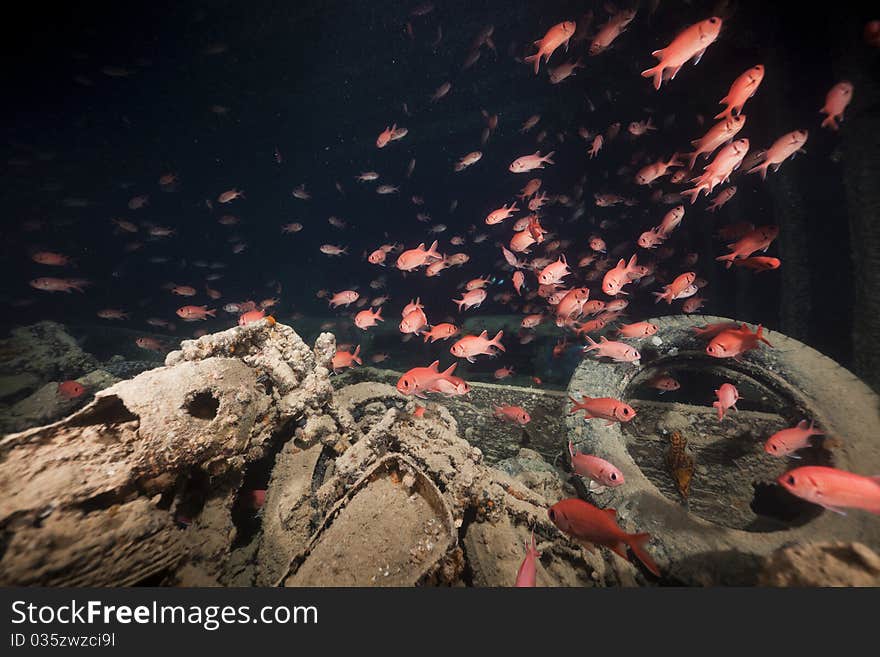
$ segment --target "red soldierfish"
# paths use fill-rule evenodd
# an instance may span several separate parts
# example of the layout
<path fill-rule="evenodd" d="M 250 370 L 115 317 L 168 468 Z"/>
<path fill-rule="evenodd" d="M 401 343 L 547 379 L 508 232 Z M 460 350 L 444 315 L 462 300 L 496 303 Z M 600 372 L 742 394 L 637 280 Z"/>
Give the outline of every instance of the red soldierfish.
<path fill-rule="evenodd" d="M 629 422 L 635 417 L 636 412 L 631 406 L 620 400 L 612 398 L 592 398 L 582 395 L 580 403 L 573 398 L 569 397 L 574 405 L 569 414 L 573 414 L 580 410 L 584 411 L 584 420 L 597 419 L 605 419 L 608 427 L 616 422 Z"/>
<path fill-rule="evenodd" d="M 666 69 L 671 69 L 671 73 L 665 79 L 673 80 L 677 73 L 687 61 L 693 58 L 697 65 L 706 49 L 718 38 L 722 25 L 722 18 L 712 17 L 687 28 L 678 35 L 667 47 L 653 52 L 652 56 L 660 60 L 657 65 L 642 72 L 642 77 L 653 77 L 654 88 L 659 90 L 662 83 Z"/>
<path fill-rule="evenodd" d="M 725 255 L 717 257 L 716 261 L 726 262 L 726 267 L 729 268 L 734 260 L 747 258 L 757 251 L 766 251 L 779 234 L 779 227 L 769 225 L 756 228 L 748 233 L 735 243 L 727 245 L 731 252 Z"/>
<path fill-rule="evenodd" d="M 693 284 L 696 278 L 695 272 L 687 272 L 680 275 L 671 283 L 665 287 L 663 293 L 654 292 L 655 299 L 655 303 L 659 302 L 661 299 L 666 300 L 667 304 L 671 304 L 674 299 L 686 289 Z"/>
<path fill-rule="evenodd" d="M 638 350 L 623 342 L 609 341 L 603 335 L 600 339 L 601 341 L 597 343 L 587 335 L 588 346 L 583 348 L 584 352 L 596 350 L 598 355 L 608 357 L 612 359 L 616 362 L 635 362 L 640 360 L 640 354 Z"/>
<path fill-rule="evenodd" d="M 535 55 L 524 57 L 525 61 L 529 63 L 534 62 L 534 71 L 536 75 L 539 71 L 539 66 L 542 59 L 548 61 L 555 50 L 564 44 L 567 53 L 568 47 L 568 43 L 576 29 L 576 23 L 573 21 L 565 21 L 555 25 L 549 29 L 543 38 L 534 42 L 538 47 L 538 51 Z"/>
<path fill-rule="evenodd" d="M 522 173 L 538 169 L 543 169 L 545 164 L 555 164 L 555 162 L 551 159 L 555 152 L 554 150 L 542 157 L 539 150 L 533 154 L 520 157 L 513 161 L 509 167 L 509 170 L 514 173 Z"/>
<path fill-rule="evenodd" d="M 837 513 L 845 515 L 844 508 L 856 508 L 880 515 L 880 476 L 867 477 L 829 467 L 817 466 L 806 466 L 789 471 L 778 478 L 778 483 L 792 494 Z"/>
<path fill-rule="evenodd" d="M 833 86 L 827 94 L 825 104 L 819 111 L 827 115 L 821 123 L 821 127 L 829 126 L 834 130 L 838 130 L 837 120 L 843 121 L 843 113 L 852 98 L 853 92 L 853 85 L 849 82 L 843 81 Z"/>
<path fill-rule="evenodd" d="M 763 337 L 763 327 L 759 325 L 756 332 L 752 334 L 747 325 L 742 324 L 740 329 L 728 329 L 721 332 L 712 339 L 706 349 L 708 355 L 718 358 L 737 358 L 742 354 L 748 351 L 759 347 L 759 342 L 763 342 L 772 347 L 771 343 Z"/>
<path fill-rule="evenodd" d="M 534 530 L 531 535 L 531 542 L 526 544 L 526 554 L 518 570 L 515 585 L 517 587 L 536 587 L 536 566 L 537 560 L 541 555 L 537 550 L 534 533 Z"/>
<path fill-rule="evenodd" d="M 616 487 L 625 483 L 623 473 L 612 464 L 598 457 L 575 451 L 571 440 L 568 442 L 572 469 L 579 475 L 590 479 L 603 486 Z"/>
<path fill-rule="evenodd" d="M 806 420 L 802 420 L 794 427 L 781 430 L 771 436 L 764 445 L 765 452 L 773 456 L 780 457 L 788 456 L 794 458 L 800 458 L 793 454 L 799 450 L 810 446 L 809 437 L 816 435 L 825 435 L 822 431 L 815 429 L 812 422 L 808 425 Z"/>
<path fill-rule="evenodd" d="M 761 83 L 764 75 L 764 66 L 759 64 L 749 69 L 738 77 L 733 83 L 728 93 L 719 103 L 728 106 L 720 113 L 713 118 L 717 119 L 725 119 L 740 114 L 745 103 L 748 99 L 752 97 Z"/>
<path fill-rule="evenodd" d="M 715 392 L 718 399 L 712 404 L 718 411 L 718 418 L 720 422 L 724 419 L 725 412 L 728 408 L 732 408 L 738 411 L 736 404 L 739 398 L 739 394 L 737 388 L 733 385 L 729 383 L 723 383 Z"/>
<path fill-rule="evenodd" d="M 777 139 L 767 152 L 765 160 L 760 164 L 750 169 L 747 173 L 761 172 L 762 180 L 766 178 L 767 169 L 772 166 L 774 171 L 777 171 L 782 162 L 789 158 L 794 156 L 803 146 L 807 140 L 808 136 L 808 131 L 804 130 L 797 130 L 792 132 L 788 133 Z"/>
<path fill-rule="evenodd" d="M 487 331 L 483 330 L 479 336 L 467 335 L 458 340 L 449 350 L 455 356 L 461 358 L 465 358 L 470 362 L 474 362 L 474 357 L 478 355 L 487 355 L 492 356 L 496 355 L 497 351 L 506 351 L 500 340 L 503 336 L 503 331 L 499 331 L 490 341 L 487 337 Z"/>
<path fill-rule="evenodd" d="M 575 498 L 569 498 L 554 504 L 548 511 L 548 516 L 560 530 L 578 541 L 605 546 L 626 560 L 626 546 L 630 547 L 637 558 L 656 576 L 660 575 L 657 565 L 643 547 L 650 538 L 649 533 L 627 534 L 616 523 L 616 511 L 612 509 L 601 510 L 585 501 Z"/>
<path fill-rule="evenodd" d="M 493 407 L 493 414 L 496 419 L 504 420 L 518 424 L 522 426 L 529 423 L 531 419 L 529 414 L 522 408 L 518 406 L 503 406 L 499 407 Z"/>

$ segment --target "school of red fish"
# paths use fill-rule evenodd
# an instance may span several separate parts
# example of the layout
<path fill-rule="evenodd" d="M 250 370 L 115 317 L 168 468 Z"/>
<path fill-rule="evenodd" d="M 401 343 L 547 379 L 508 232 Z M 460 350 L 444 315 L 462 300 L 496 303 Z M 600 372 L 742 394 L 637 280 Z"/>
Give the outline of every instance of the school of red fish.
<path fill-rule="evenodd" d="M 522 155 L 503 163 L 491 152 L 500 114 L 482 109 L 480 142 L 448 163 L 457 176 L 479 176 L 480 169 L 506 170 L 510 192 L 486 189 L 484 229 L 468 231 L 473 245 L 495 239 L 501 259 L 495 274 L 461 281 L 461 293 L 444 307 L 428 307 L 420 298 L 430 298 L 427 278 L 456 276 L 454 269 L 472 260 L 465 248 L 467 235 L 454 235 L 442 246 L 443 223 L 428 226 L 420 243 L 399 244 L 376 228 L 373 250 L 363 255 L 367 267 L 406 278 L 413 296 L 399 311 L 391 310 L 387 293 L 370 299 L 355 289 L 317 291 L 333 311 L 342 312 L 358 330 L 368 331 L 394 317 L 403 338 L 448 345 L 447 356 L 426 364 L 416 362 L 396 383 L 400 394 L 418 397 L 468 395 L 471 386 L 455 372 L 459 362 L 496 357 L 507 352 L 505 332 L 464 334 L 455 320 L 489 302 L 513 305 L 522 315 L 518 342 L 527 345 L 539 325 L 552 324 L 561 336 L 553 352 L 556 356 L 579 343 L 584 357 L 640 365 L 639 342 L 659 338 L 657 325 L 626 313 L 633 297 L 652 297 L 666 312 L 696 313 L 708 301 L 707 280 L 698 275 L 698 254 L 677 252 L 674 237 L 685 223 L 708 224 L 744 185 L 758 185 L 804 150 L 811 130 L 837 131 L 856 92 L 850 82 L 829 80 L 827 97 L 816 101 L 816 126 L 795 126 L 759 150 L 744 134 L 750 101 L 773 71 L 754 61 L 745 61 L 724 98 L 704 97 L 707 113 L 723 106 L 702 134 L 673 153 L 650 153 L 650 146 L 635 153 L 617 192 L 597 187 L 586 201 L 587 175 L 567 193 L 546 189 L 541 172 L 557 164 L 549 128 L 533 133 L 543 119 L 536 113 L 516 128 Z M 605 18 L 589 14 L 538 28 L 529 51 L 513 54 L 524 76 L 546 75 L 548 85 L 577 84 L 578 70 L 590 68 L 608 49 L 626 47 L 643 66 L 645 96 L 672 89 L 699 96 L 707 94 L 690 83 L 685 64 L 697 65 L 726 28 L 717 15 L 681 26 L 677 34 L 657 34 L 654 52 L 638 43 L 625 43 L 628 26 L 638 18 L 636 9 L 619 10 L 607 5 Z M 650 573 L 661 574 L 646 548 L 648 533 L 628 534 L 619 527 L 614 509 L 600 509 L 582 499 L 562 499 L 548 510 L 549 518 L 563 533 L 586 545 L 604 546 L 627 559 L 627 548 Z M 880 480 L 828 467 L 811 466 L 790 470 L 777 482 L 794 495 L 839 513 L 856 508 L 880 515 Z M 728 224 L 716 232 L 728 247 L 717 252 L 715 267 L 748 269 L 756 275 L 782 267 L 780 259 L 766 254 L 780 234 L 778 226 L 755 222 Z M 561 146 L 573 132 L 584 168 L 600 164 L 607 149 L 646 144 L 662 127 L 643 114 L 625 126 L 570 126 L 554 136 Z M 208 272 L 202 285 L 167 283 L 167 293 L 188 299 L 204 293 L 210 303 L 183 303 L 175 313 L 184 322 L 206 321 L 222 309 L 242 325 L 263 320 L 280 299 L 228 301 L 221 308 L 209 307 L 224 297 L 214 286 L 220 275 Z M 705 354 L 716 359 L 743 359 L 753 350 L 774 348 L 759 325 L 723 323 L 704 326 L 695 333 L 706 342 Z M 651 210 L 657 224 L 643 232 L 633 223 L 629 239 L 617 245 L 606 244 L 608 219 L 586 224 L 586 207 L 636 206 L 646 186 L 652 202 L 669 210 Z M 418 112 L 405 103 L 379 126 L 365 127 L 359 138 L 373 144 L 386 171 L 401 164 L 399 143 L 419 130 Z M 617 466 L 568 444 L 572 470 L 598 488 L 627 485 Z M 629 423 L 637 412 L 622 399 L 584 397 L 572 400 L 571 413 L 580 413 L 586 422 Z M 175 229 L 130 218 L 149 205 L 149 193 L 130 198 L 127 216 L 111 219 L 120 236 L 174 239 Z M 794 457 L 822 431 L 805 421 L 767 438 L 766 458 Z M 245 191 L 238 188 L 214 190 L 204 204 L 211 210 L 223 208 L 219 224 L 233 227 L 239 220 L 229 209 L 249 202 Z M 89 293 L 90 280 L 47 275 L 29 281 L 41 293 Z M 351 174 L 358 187 L 372 186 L 378 195 L 400 195 L 407 183 L 394 184 L 385 171 L 367 170 Z M 462 70 L 469 69 L 487 51 L 498 57 L 491 24 L 478 32 L 464 56 Z M 585 226 L 578 239 L 562 239 L 546 211 L 553 206 L 575 209 L 570 224 Z M 532 421 L 527 409 L 499 402 L 491 412 L 496 420 L 520 428 Z M 515 582 L 517 586 L 535 586 L 538 552 L 533 534 Z M 331 361 L 335 373 L 364 363 L 361 345 L 341 345 Z M 73 266 L 73 258 L 56 251 L 37 251 L 31 258 L 48 273 Z M 434 7 L 429 1 L 410 11 L 404 24 L 405 36 L 415 40 Z M 455 80 L 439 80 L 423 101 L 426 112 L 459 91 Z M 719 423 L 740 399 L 735 386 L 726 382 L 715 391 Z M 356 258 L 345 245 L 326 243 L 318 248 L 330 268 L 335 258 Z M 95 313 L 105 321 L 128 321 L 131 313 L 123 308 L 100 308 Z M 681 386 L 672 376 L 658 375 L 649 384 L 662 393 Z M 148 335 L 135 340 L 139 348 L 164 352 L 170 346 Z M 172 192 L 180 182 L 177 172 L 164 172 L 158 180 L 159 189 Z M 280 226 L 279 239 L 293 239 L 308 226 L 291 222 Z M 59 394 L 73 399 L 85 391 L 76 381 L 59 385 Z M 148 318 L 149 325 L 173 331 L 172 316 Z M 306 204 L 313 194 L 301 183 L 289 193 Z M 404 178 L 411 180 L 417 160 L 407 153 Z M 514 375 L 512 366 L 500 366 L 494 373 L 498 380 Z M 344 232 L 348 223 L 332 215 L 327 223 Z M 425 198 L 413 192 L 409 200 L 418 210 Z M 369 286 L 380 291 L 388 275 L 384 273 Z M 501 279 L 505 288 L 490 298 L 490 289 Z M 230 246 L 235 254 L 248 245 L 240 240 Z M 415 218 L 427 224 L 433 219 L 419 210 Z M 373 364 L 386 359 L 387 354 L 372 354 Z M 876 26 L 864 34 L 878 42 Z M 274 157 L 280 165 L 283 157 L 276 147 Z M 438 24 L 436 42 L 443 38 Z"/>

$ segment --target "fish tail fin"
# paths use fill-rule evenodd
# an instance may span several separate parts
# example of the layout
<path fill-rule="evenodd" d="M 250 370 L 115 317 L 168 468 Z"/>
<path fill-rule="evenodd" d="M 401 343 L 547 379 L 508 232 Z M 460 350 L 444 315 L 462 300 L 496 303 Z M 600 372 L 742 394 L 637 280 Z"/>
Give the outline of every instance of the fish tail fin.
<path fill-rule="evenodd" d="M 714 117 L 715 120 L 732 118 L 732 112 L 733 106 L 729 104 L 728 97 L 726 96 L 718 103 L 727 105 L 726 109 L 724 110 Z"/>
<path fill-rule="evenodd" d="M 659 90 L 662 82 L 662 74 L 663 68 L 659 63 L 657 66 L 648 69 L 642 72 L 641 76 L 646 78 L 653 77 L 653 85 L 655 90 Z"/>
<path fill-rule="evenodd" d="M 490 342 L 490 344 L 495 346 L 502 351 L 506 351 L 505 347 L 501 344 L 500 340 L 503 336 L 503 330 L 499 330 L 498 332 Z"/>
<path fill-rule="evenodd" d="M 658 566 L 644 548 L 645 543 L 649 541 L 651 537 L 649 533 L 636 534 L 628 535 L 627 542 L 635 555 L 650 572 L 659 577 L 660 573 Z"/>
<path fill-rule="evenodd" d="M 835 120 L 834 116 L 829 114 L 821 123 L 821 127 L 826 127 L 830 126 L 832 129 L 836 130 L 838 129 L 838 125 Z"/>
<path fill-rule="evenodd" d="M 555 151 L 550 151 L 549 153 L 542 157 L 541 158 L 542 161 L 549 164 L 555 164 L 555 162 L 551 159 L 552 157 L 555 153 Z"/>
<path fill-rule="evenodd" d="M 696 187 L 691 189 L 681 192 L 681 195 L 685 197 L 689 197 L 691 204 L 694 204 L 696 199 L 699 195 L 702 188 Z"/>
<path fill-rule="evenodd" d="M 216 310 L 214 309 L 209 309 L 211 310 L 206 310 L 205 314 L 211 316 L 211 317 L 215 317 L 216 315 Z"/>
<path fill-rule="evenodd" d="M 756 172 L 760 172 L 762 180 L 766 180 L 767 170 L 769 166 L 769 162 L 765 162 L 754 167 L 747 172 L 749 174 Z"/>
<path fill-rule="evenodd" d="M 539 71 L 540 59 L 542 54 L 540 50 L 534 55 L 528 56 L 524 58 L 524 62 L 530 63 L 534 62 L 534 71 L 537 75 Z"/>
<path fill-rule="evenodd" d="M 722 421 L 724 412 L 721 405 L 720 401 L 716 401 L 711 405 L 716 408 L 717 408 L 718 412 L 718 417 L 719 421 Z"/>
<path fill-rule="evenodd" d="M 763 336 L 763 326 L 759 324 L 756 334 L 756 339 L 766 344 L 772 348 L 773 345 Z"/>

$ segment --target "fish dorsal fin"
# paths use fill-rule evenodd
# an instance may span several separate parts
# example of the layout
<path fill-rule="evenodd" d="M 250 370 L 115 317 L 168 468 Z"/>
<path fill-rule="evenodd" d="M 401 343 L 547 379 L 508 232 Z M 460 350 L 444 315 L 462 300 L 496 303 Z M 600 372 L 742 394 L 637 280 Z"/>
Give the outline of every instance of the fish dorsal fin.
<path fill-rule="evenodd" d="M 445 376 L 451 376 L 453 373 L 458 363 L 454 363 L 449 367 L 441 373 Z"/>
<path fill-rule="evenodd" d="M 487 336 L 487 330 L 483 330 L 479 335 L 480 338 L 486 338 Z"/>
<path fill-rule="evenodd" d="M 797 424 L 797 428 L 803 430 L 807 429 L 809 425 L 808 424 L 806 420 L 804 420 L 806 419 L 802 420 Z"/>
<path fill-rule="evenodd" d="M 432 370 L 436 372 L 439 372 L 439 360 L 434 360 L 436 361 L 432 362 L 428 369 Z"/>
<path fill-rule="evenodd" d="M 423 242 L 418 245 L 417 250 L 424 250 L 425 248 L 425 243 Z"/>
<path fill-rule="evenodd" d="M 605 512 L 611 519 L 616 521 L 616 510 L 612 508 L 609 508 L 604 510 L 604 514 Z"/>
<path fill-rule="evenodd" d="M 607 343 L 608 341 L 606 337 L 605 336 L 601 336 L 600 341 L 603 343 Z"/>

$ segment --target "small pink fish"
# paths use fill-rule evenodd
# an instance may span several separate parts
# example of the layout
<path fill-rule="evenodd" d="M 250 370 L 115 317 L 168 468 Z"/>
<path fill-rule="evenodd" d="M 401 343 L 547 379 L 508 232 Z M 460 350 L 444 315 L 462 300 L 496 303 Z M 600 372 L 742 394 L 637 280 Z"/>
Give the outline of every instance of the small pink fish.
<path fill-rule="evenodd" d="M 571 440 L 569 440 L 569 447 L 572 469 L 578 474 L 606 487 L 616 487 L 625 483 L 624 475 L 618 468 L 601 458 L 575 451 Z"/>
<path fill-rule="evenodd" d="M 736 405 L 739 398 L 739 394 L 737 388 L 733 385 L 729 383 L 723 383 L 715 392 L 718 399 L 712 404 L 718 411 L 718 417 L 719 421 L 723 420 L 726 410 L 730 408 L 737 410 Z"/>

